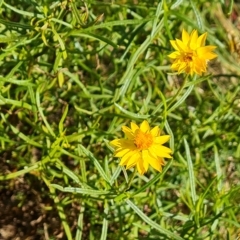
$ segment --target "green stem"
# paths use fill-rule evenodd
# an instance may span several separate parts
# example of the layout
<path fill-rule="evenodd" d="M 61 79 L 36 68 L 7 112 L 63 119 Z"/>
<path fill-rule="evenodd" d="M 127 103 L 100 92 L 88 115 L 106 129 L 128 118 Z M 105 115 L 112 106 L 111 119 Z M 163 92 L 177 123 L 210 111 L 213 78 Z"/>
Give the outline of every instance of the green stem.
<path fill-rule="evenodd" d="M 67 218 L 65 214 L 64 209 L 62 205 L 60 200 L 55 192 L 55 189 L 52 187 L 51 187 L 50 183 L 46 178 L 42 176 L 42 178 L 44 181 L 46 185 L 49 189 L 50 193 L 50 196 L 53 200 L 57 208 L 59 216 L 61 220 L 63 228 L 64 228 L 65 233 L 68 240 L 72 240 L 73 239 L 72 236 L 70 227 L 67 221 Z"/>
<path fill-rule="evenodd" d="M 137 166 L 136 168 L 135 166 L 134 171 L 131 176 L 127 184 L 125 191 L 129 189 L 135 176 L 137 172 Z"/>
<path fill-rule="evenodd" d="M 168 105 L 168 109 L 172 108 L 171 107 L 171 106 L 177 98 L 181 93 L 182 91 L 185 87 L 186 83 L 188 79 L 188 76 L 190 75 L 186 75 L 186 77 L 184 79 L 183 83 L 176 94 L 175 95 L 171 100 L 169 104 Z"/>
<path fill-rule="evenodd" d="M 12 179 L 25 174 L 30 172 L 36 169 L 38 169 L 40 164 L 42 163 L 40 162 L 35 163 L 34 165 L 27 167 L 22 170 L 15 172 L 5 175 L 0 176 L 0 181 L 3 181 Z"/>

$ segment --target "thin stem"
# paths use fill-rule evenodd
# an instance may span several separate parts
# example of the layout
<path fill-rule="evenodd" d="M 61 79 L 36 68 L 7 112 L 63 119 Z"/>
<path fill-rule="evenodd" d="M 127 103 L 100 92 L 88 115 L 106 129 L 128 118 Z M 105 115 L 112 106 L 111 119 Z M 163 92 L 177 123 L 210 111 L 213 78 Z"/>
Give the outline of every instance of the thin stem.
<path fill-rule="evenodd" d="M 174 97 L 173 97 L 168 105 L 168 109 L 172 108 L 170 107 L 174 102 L 176 99 L 181 93 L 185 86 L 189 75 L 185 75 L 187 76 L 185 77 L 183 83 Z"/>
<path fill-rule="evenodd" d="M 136 168 L 135 166 L 134 171 L 131 176 L 128 182 L 125 190 L 128 190 L 130 187 L 135 176 L 137 172 L 137 166 Z"/>

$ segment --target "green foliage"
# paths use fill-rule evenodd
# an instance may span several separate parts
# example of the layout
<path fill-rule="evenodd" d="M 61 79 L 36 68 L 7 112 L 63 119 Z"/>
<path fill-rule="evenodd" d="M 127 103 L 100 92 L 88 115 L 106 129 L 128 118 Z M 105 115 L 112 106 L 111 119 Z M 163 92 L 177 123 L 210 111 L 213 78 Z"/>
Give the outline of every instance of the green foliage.
<path fill-rule="evenodd" d="M 232 2 L 226 9 L 222 1 L 152 1 L 133 1 L 129 0 L 109 1 L 54 1 L 2 0 L 0 23 L 1 68 L 0 81 L 0 129 L 1 181 L 0 190 L 11 188 L 11 181 L 16 180 L 23 176 L 26 181 L 32 182 L 31 188 L 35 188 L 34 182 L 38 181 L 42 189 L 35 190 L 41 198 L 51 197 L 51 207 L 55 209 L 64 229 L 63 239 L 130 239 L 192 239 L 196 240 L 235 239 L 240 227 L 240 212 L 239 201 L 240 155 L 239 78 L 240 72 L 236 50 L 234 54 L 229 54 L 228 30 L 223 23 L 231 24 L 232 29 L 236 28 L 232 19 L 222 13 L 219 19 L 219 9 L 224 8 L 230 14 L 240 8 L 239 4 Z M 174 151 L 173 158 L 164 168 L 161 174 L 152 169 L 144 176 L 134 175 L 134 169 L 126 170 L 118 166 L 119 159 L 113 157 L 109 141 L 123 136 L 121 126 L 133 121 L 139 123 L 146 118 L 152 126 L 159 125 L 165 133 L 171 135 L 170 146 Z M 172 50 L 169 40 L 179 38 L 183 27 L 187 30 L 197 29 L 201 32 L 208 32 L 208 44 L 217 46 L 218 59 L 208 64 L 208 75 L 193 78 L 171 73 L 168 55 Z M 74 220 L 70 217 L 71 209 L 75 209 L 76 216 Z M 52 230 L 49 234 L 51 239 L 57 239 Z M 19 202 L 28 200 L 20 198 Z"/>

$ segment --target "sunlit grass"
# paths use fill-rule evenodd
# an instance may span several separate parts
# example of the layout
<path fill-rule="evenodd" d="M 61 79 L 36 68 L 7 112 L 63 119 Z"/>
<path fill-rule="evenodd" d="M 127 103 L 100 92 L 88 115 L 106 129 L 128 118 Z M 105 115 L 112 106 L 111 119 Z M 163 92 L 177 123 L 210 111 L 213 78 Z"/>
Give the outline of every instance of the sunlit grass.
<path fill-rule="evenodd" d="M 58 239 L 56 229 L 62 233 L 62 239 L 110 239 L 178 239 L 202 239 L 206 240 L 223 239 L 236 239 L 240 229 L 240 182 L 240 143 L 239 48 L 240 36 L 238 27 L 240 23 L 236 16 L 240 8 L 240 4 L 231 2 L 227 6 L 216 1 L 138 1 L 90 1 L 86 2 L 64 1 L 9 1 L 1 1 L 0 36 L 0 62 L 1 66 L 0 83 L 0 160 L 0 190 L 1 196 L 15 189 L 16 182 L 22 182 L 30 188 L 39 203 L 40 213 L 53 216 L 61 225 L 51 226 L 51 221 L 38 225 L 38 234 L 53 239 Z M 161 135 L 170 135 L 169 146 L 173 152 L 172 159 L 167 159 L 161 173 L 151 168 L 143 175 L 135 174 L 133 167 L 127 170 L 119 165 L 120 159 L 112 157 L 114 150 L 109 143 L 114 139 L 124 137 L 121 131 L 122 126 L 128 126 L 133 121 L 138 125 L 146 119 L 152 127 L 157 126 L 162 130 Z M 208 63 L 207 72 L 202 76 L 179 74 L 171 70 L 171 60 L 168 56 L 173 50 L 169 40 L 181 39 L 182 28 L 189 32 L 196 28 L 200 34 L 207 32 L 206 44 L 218 47 L 213 51 L 219 56 Z M 22 192 L 14 203 L 19 208 L 30 201 Z"/>

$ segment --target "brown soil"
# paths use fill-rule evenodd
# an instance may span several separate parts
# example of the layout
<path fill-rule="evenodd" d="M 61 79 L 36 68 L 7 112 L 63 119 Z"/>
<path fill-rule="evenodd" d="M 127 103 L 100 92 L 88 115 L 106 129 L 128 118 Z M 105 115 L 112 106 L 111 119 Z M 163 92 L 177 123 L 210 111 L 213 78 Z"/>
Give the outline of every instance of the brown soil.
<path fill-rule="evenodd" d="M 44 187 L 41 186 L 41 182 L 34 176 L 30 176 L 30 179 L 23 177 L 8 181 L 4 181 L 0 182 L 0 240 L 10 239 L 11 240 L 38 240 L 45 239 L 63 239 L 63 231 L 57 211 L 50 206 L 55 206 L 49 196 L 42 197 L 43 195 Z"/>

